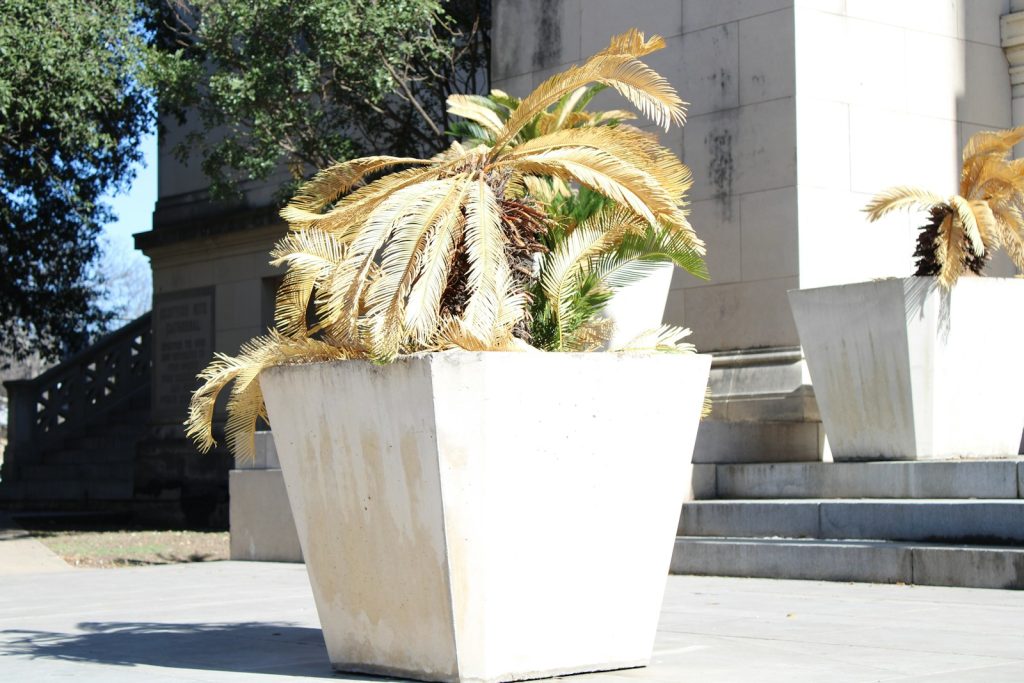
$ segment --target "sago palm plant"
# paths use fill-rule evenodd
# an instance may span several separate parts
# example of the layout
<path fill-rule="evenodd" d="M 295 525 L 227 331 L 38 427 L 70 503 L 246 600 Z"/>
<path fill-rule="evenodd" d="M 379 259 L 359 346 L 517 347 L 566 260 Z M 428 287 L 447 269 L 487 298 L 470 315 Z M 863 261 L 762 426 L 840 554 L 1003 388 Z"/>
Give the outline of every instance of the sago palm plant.
<path fill-rule="evenodd" d="M 541 237 L 543 252 L 537 259 L 539 276 L 528 291 L 531 343 L 539 349 L 557 351 L 592 350 L 603 346 L 613 332 L 613 322 L 603 317 L 603 310 L 616 291 L 649 275 L 663 263 L 674 263 L 697 277 L 707 278 L 702 258 L 672 230 L 637 221 L 617 210 L 614 200 L 585 186 L 571 186 L 557 177 L 525 177 L 530 197 L 541 206 L 549 222 Z M 609 87 L 598 82 L 575 89 L 533 116 L 514 139 L 519 144 L 560 131 L 583 128 L 610 127 L 632 136 L 650 135 L 622 123 L 636 118 L 631 112 L 620 110 L 590 112 L 586 108 L 596 95 Z M 452 124 L 450 133 L 459 137 L 463 144 L 492 144 L 507 120 L 518 110 L 523 101 L 496 89 L 487 96 L 455 95 L 448 99 L 448 113 L 465 118 Z"/>
<path fill-rule="evenodd" d="M 686 255 L 693 269 L 700 270 L 704 248 L 687 221 L 684 200 L 690 174 L 678 160 L 651 137 L 638 131 L 600 126 L 558 130 L 524 140 L 523 131 L 554 104 L 594 82 L 616 90 L 659 126 L 684 123 L 684 104 L 670 85 L 639 59 L 665 43 L 632 30 L 611 40 L 609 47 L 584 62 L 548 79 L 493 128 L 487 142 L 468 147 L 456 142 L 449 150 L 431 159 L 372 157 L 341 163 L 318 173 L 281 212 L 292 230 L 273 250 L 273 263 L 289 266 L 276 300 L 276 330 L 247 344 L 237 358 L 219 355 L 200 376 L 204 384 L 193 394 L 186 427 L 203 451 L 213 446 L 213 411 L 217 395 L 233 380 L 225 432 L 232 450 L 240 457 L 252 455 L 256 422 L 266 416 L 257 375 L 267 366 L 300 361 L 363 358 L 385 363 L 401 353 L 455 348 L 498 351 L 531 349 L 530 292 L 541 286 L 564 311 L 562 293 L 574 291 L 578 279 L 614 270 L 624 248 L 656 233 Z M 615 208 L 574 231 L 572 254 L 537 271 L 537 254 L 545 253 L 544 238 L 550 222 L 530 190 L 555 180 L 585 187 L 613 202 Z M 687 331 L 666 327 L 640 336 L 629 348 L 691 350 L 680 341 Z M 404 167 L 371 181 L 373 174 Z"/>
<path fill-rule="evenodd" d="M 915 276 L 938 276 L 942 286 L 951 287 L 961 275 L 969 272 L 980 275 L 994 252 L 1002 246 L 1019 269 L 1024 269 L 1024 160 L 1007 160 L 1014 145 L 1024 140 L 1024 127 L 1011 130 L 979 133 L 971 137 L 963 151 L 959 194 L 946 197 L 915 187 L 894 187 L 879 194 L 865 207 L 869 220 L 874 221 L 896 209 L 917 207 L 929 211 L 930 221 L 920 229 L 915 255 L 917 259 Z"/>

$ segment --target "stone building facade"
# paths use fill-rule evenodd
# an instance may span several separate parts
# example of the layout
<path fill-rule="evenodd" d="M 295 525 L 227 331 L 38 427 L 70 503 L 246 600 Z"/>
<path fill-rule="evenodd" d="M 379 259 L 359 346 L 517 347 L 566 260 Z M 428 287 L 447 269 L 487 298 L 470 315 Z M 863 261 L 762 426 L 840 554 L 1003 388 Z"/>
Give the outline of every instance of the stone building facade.
<path fill-rule="evenodd" d="M 708 245 L 709 281 L 699 281 L 677 271 L 664 320 L 693 328 L 696 346 L 715 355 L 712 382 L 716 412 L 701 428 L 695 462 L 817 460 L 828 454 L 786 294 L 791 289 L 910 274 L 916 227 L 906 214 L 870 225 L 859 211 L 874 192 L 893 184 L 923 185 L 945 193 L 956 189 L 959 149 L 977 130 L 1009 127 L 1024 108 L 1012 98 L 1010 69 L 1002 38 L 1014 32 L 1009 0 L 648 0 L 493 0 L 491 86 L 522 96 L 552 74 L 602 48 L 610 36 L 632 27 L 665 36 L 668 47 L 648 58 L 690 104 L 687 125 L 659 135 L 694 171 L 690 220 Z M 177 160 L 170 152 L 180 132 L 172 128 L 160 145 L 159 196 L 151 231 L 137 235 L 137 245 L 151 260 L 154 277 L 152 414 L 169 460 L 192 448 L 182 439 L 181 424 L 194 377 L 215 351 L 230 353 L 271 324 L 273 294 L 281 273 L 269 266 L 267 252 L 286 227 L 273 210 L 273 183 L 247 186 L 242 199 L 232 204 L 209 203 L 203 174 Z M 622 108 L 623 100 L 604 92 L 592 106 Z M 1010 272 L 1005 262 L 994 270 Z"/>
<path fill-rule="evenodd" d="M 1012 125 L 1009 68 L 1001 43 L 1000 18 L 1011 9 L 1005 0 L 904 1 L 862 0 L 644 0 L 564 0 L 560 2 L 498 1 L 494 13 L 492 86 L 521 96 L 552 74 L 602 48 L 610 36 L 632 26 L 665 36 L 668 48 L 649 57 L 650 64 L 676 86 L 690 106 L 686 126 L 659 135 L 694 171 L 690 220 L 708 245 L 709 282 L 677 272 L 664 320 L 693 328 L 697 348 L 717 354 L 711 383 L 717 399 L 713 419 L 703 424 L 695 461 L 818 459 L 825 445 L 786 294 L 788 290 L 910 274 L 917 226 L 905 213 L 869 225 L 860 210 L 875 192 L 894 184 L 919 185 L 944 193 L 955 192 L 961 147 L 973 132 Z M 622 100 L 606 92 L 595 105 L 622 106 Z M 1004 261 L 993 265 L 995 272 L 1011 272 Z"/>

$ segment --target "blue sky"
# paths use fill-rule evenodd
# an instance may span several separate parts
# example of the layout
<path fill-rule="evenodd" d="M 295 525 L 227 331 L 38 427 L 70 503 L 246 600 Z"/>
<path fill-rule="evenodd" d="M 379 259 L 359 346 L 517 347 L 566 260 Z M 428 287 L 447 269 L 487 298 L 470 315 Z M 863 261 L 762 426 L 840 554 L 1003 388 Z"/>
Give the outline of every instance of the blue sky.
<path fill-rule="evenodd" d="M 155 131 L 143 139 L 141 143 L 145 164 L 136 166 L 136 176 L 129 191 L 106 197 L 118 219 L 105 227 L 103 239 L 105 243 L 104 270 L 109 274 L 129 271 L 149 271 L 148 259 L 134 248 L 133 234 L 150 230 L 152 213 L 157 197 L 157 138 Z M 108 306 L 126 305 L 130 309 L 151 298 L 151 279 L 146 276 L 145 281 L 148 288 L 146 292 L 138 292 L 136 287 L 113 287 L 108 296 Z"/>
<path fill-rule="evenodd" d="M 113 196 L 108 199 L 118 217 L 117 221 L 106 226 L 105 235 L 115 243 L 130 249 L 134 249 L 132 234 L 139 232 L 151 230 L 151 216 L 157 196 L 157 140 L 155 131 L 142 140 L 141 145 L 145 158 L 145 166 L 136 166 L 136 176 L 128 193 Z M 138 257 L 145 259 L 139 251 Z"/>

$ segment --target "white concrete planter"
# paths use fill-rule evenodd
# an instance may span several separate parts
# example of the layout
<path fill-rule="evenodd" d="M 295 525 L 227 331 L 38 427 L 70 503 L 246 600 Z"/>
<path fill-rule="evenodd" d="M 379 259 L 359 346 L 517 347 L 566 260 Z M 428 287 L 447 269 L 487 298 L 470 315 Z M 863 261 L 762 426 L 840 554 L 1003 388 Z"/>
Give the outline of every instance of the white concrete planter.
<path fill-rule="evenodd" d="M 612 319 L 615 326 L 612 335 L 605 348 L 617 348 L 627 343 L 646 331 L 659 327 L 663 322 L 664 314 L 675 266 L 671 263 L 660 264 L 646 278 L 617 290 L 602 312 L 603 317 Z"/>
<path fill-rule="evenodd" d="M 1024 279 L 964 277 L 948 292 L 939 287 L 936 278 L 912 277 L 789 292 L 790 302 L 834 460 L 892 460 L 1004 456 L 1017 454 L 1024 425 L 1021 393 L 1024 388 L 1024 364 L 1019 359 L 1024 332 Z"/>
<path fill-rule="evenodd" d="M 357 361 L 272 368 L 260 375 L 278 451 L 331 662 L 336 669 L 441 681 L 506 681 L 645 665 L 650 658 L 682 500 L 689 487 L 690 461 L 710 363 L 709 356 L 450 352 L 407 357 L 385 367 Z"/>

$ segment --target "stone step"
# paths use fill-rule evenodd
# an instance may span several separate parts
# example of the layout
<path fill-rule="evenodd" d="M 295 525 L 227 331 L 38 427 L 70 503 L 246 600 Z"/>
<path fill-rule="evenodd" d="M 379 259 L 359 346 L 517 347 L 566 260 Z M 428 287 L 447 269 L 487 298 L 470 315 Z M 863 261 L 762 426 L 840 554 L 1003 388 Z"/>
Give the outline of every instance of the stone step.
<path fill-rule="evenodd" d="M 682 536 L 741 537 L 747 538 L 774 537 L 828 539 L 859 539 L 986 544 L 995 543 L 1024 544 L 1024 500 L 895 500 L 873 499 L 850 500 L 830 499 L 792 499 L 788 500 L 709 500 L 684 503 L 677 532 Z"/>
<path fill-rule="evenodd" d="M 1024 548 L 864 541 L 833 540 L 677 537 L 673 554 L 670 573 L 721 576 L 891 583 L 1007 589 L 1024 589 Z"/>
<path fill-rule="evenodd" d="M 65 449 L 71 450 L 92 452 L 99 451 L 112 451 L 121 454 L 128 460 L 133 459 L 136 444 L 144 435 L 136 431 L 132 434 L 112 433 L 79 436 L 71 438 L 65 440 Z"/>
<path fill-rule="evenodd" d="M 131 480 L 106 480 L 54 479 L 52 480 L 23 480 L 11 482 L 0 482 L 0 501 L 28 504 L 37 501 L 60 503 L 64 502 L 99 501 L 127 501 L 132 499 L 134 485 Z"/>
<path fill-rule="evenodd" d="M 1024 459 L 1012 458 L 1003 460 L 846 463 L 792 463 L 728 464 L 698 466 L 697 470 L 715 469 L 710 477 L 708 472 L 699 472 L 704 481 L 713 477 L 714 488 L 704 487 L 701 497 L 725 499 L 814 498 L 907 498 L 928 499 L 951 498 L 1006 499 L 1024 498 Z"/>
<path fill-rule="evenodd" d="M 50 465 L 65 465 L 69 466 L 86 465 L 95 463 L 108 464 L 115 464 L 123 467 L 130 468 L 134 460 L 134 449 L 114 448 L 93 448 L 89 449 L 73 448 L 64 448 L 59 450 L 46 452 L 40 455 L 40 463 Z"/>
<path fill-rule="evenodd" d="M 40 481 L 73 480 L 93 482 L 117 480 L 127 482 L 133 481 L 133 468 L 131 463 L 126 464 L 105 462 L 96 460 L 92 461 L 83 460 L 74 464 L 24 463 L 19 467 L 19 479 L 23 481 Z"/>

